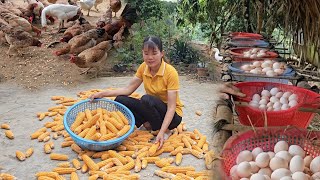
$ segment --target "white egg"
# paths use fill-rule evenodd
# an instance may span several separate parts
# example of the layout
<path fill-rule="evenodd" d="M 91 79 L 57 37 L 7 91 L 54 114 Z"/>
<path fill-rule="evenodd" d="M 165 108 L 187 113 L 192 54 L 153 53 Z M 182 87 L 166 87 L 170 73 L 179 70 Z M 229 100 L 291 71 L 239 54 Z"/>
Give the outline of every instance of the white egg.
<path fill-rule="evenodd" d="M 277 101 L 277 102 L 274 103 L 273 108 L 276 109 L 281 109 L 282 104 L 281 103 Z"/>
<path fill-rule="evenodd" d="M 288 176 L 285 176 L 279 179 L 280 180 L 293 180 L 292 177 Z"/>
<path fill-rule="evenodd" d="M 269 107 L 268 106 L 267 111 L 273 111 L 274 110 L 273 107 Z"/>
<path fill-rule="evenodd" d="M 257 69 L 253 69 L 249 71 L 251 72 L 249 73 L 255 74 L 259 74 L 259 70 Z"/>
<path fill-rule="evenodd" d="M 290 95 L 288 99 L 289 101 L 293 100 L 297 100 L 297 95 L 295 94 L 291 94 L 293 95 Z"/>
<path fill-rule="evenodd" d="M 297 105 L 298 104 L 296 100 L 293 100 L 289 101 L 288 105 L 291 107 L 293 107 Z"/>
<path fill-rule="evenodd" d="M 284 92 L 282 96 L 282 97 L 289 98 L 292 93 L 290 92 Z"/>
<path fill-rule="evenodd" d="M 312 180 L 319 180 L 320 178 L 320 172 L 317 172 L 312 175 Z"/>
<path fill-rule="evenodd" d="M 255 160 L 258 154 L 262 153 L 263 151 L 263 149 L 259 147 L 257 147 L 252 150 L 253 159 Z"/>
<path fill-rule="evenodd" d="M 249 104 L 249 106 L 256 108 L 260 107 L 259 106 L 259 103 L 255 101 L 251 101 Z"/>
<path fill-rule="evenodd" d="M 246 162 L 241 162 L 237 167 L 237 173 L 239 177 L 243 178 L 250 177 L 251 173 L 251 167 L 250 163 L 245 161 Z"/>
<path fill-rule="evenodd" d="M 304 161 L 302 157 L 298 155 L 294 156 L 290 161 L 290 164 L 289 168 L 292 173 L 298 172 L 302 172 L 303 171 L 305 166 Z"/>
<path fill-rule="evenodd" d="M 254 61 L 253 64 L 253 66 L 257 67 L 261 67 L 261 62 L 259 61 Z"/>
<path fill-rule="evenodd" d="M 273 69 L 280 69 L 280 63 L 279 62 L 275 62 L 274 64 L 273 62 Z"/>
<path fill-rule="evenodd" d="M 282 110 L 286 110 L 290 108 L 288 104 L 282 104 L 281 109 Z"/>
<path fill-rule="evenodd" d="M 267 106 L 264 104 L 260 104 L 259 107 L 260 110 L 267 110 Z"/>
<path fill-rule="evenodd" d="M 284 168 L 279 168 L 281 169 L 276 169 L 271 175 L 271 179 L 274 180 L 280 180 L 280 178 L 287 176 L 289 176 L 290 178 L 291 174 L 291 173 L 288 169 Z"/>
<path fill-rule="evenodd" d="M 280 108 L 274 108 L 273 111 L 280 111 L 282 109 Z"/>
<path fill-rule="evenodd" d="M 310 156 L 306 156 L 304 159 L 305 166 L 309 168 L 310 166 L 311 161 L 313 160 L 312 156 L 308 155 Z"/>
<path fill-rule="evenodd" d="M 286 97 L 282 96 L 279 101 L 280 103 L 284 104 L 288 104 L 288 99 Z"/>
<path fill-rule="evenodd" d="M 268 167 L 266 168 L 262 168 L 257 172 L 260 174 L 266 175 L 270 177 L 272 173 L 272 170 Z"/>
<path fill-rule="evenodd" d="M 269 91 L 267 90 L 262 90 L 261 95 L 261 96 L 265 96 L 270 97 L 271 95 Z"/>
<path fill-rule="evenodd" d="M 292 174 L 292 179 L 295 180 L 309 180 L 308 176 L 306 174 L 302 172 L 296 172 Z"/>
<path fill-rule="evenodd" d="M 257 165 L 255 161 L 251 161 L 249 162 L 251 166 L 251 173 L 257 173 L 260 169 Z"/>
<path fill-rule="evenodd" d="M 270 92 L 271 95 L 274 96 L 279 92 L 279 89 L 276 87 L 275 87 L 271 89 Z"/>
<path fill-rule="evenodd" d="M 266 67 L 262 69 L 262 72 L 266 73 L 268 71 L 273 69 L 270 67 Z"/>
<path fill-rule="evenodd" d="M 288 161 L 285 160 L 285 159 L 278 157 L 274 156 L 276 157 L 274 157 L 270 160 L 270 164 L 269 165 L 271 169 L 271 170 L 275 171 L 276 169 L 283 168 L 288 168 Z"/>
<path fill-rule="evenodd" d="M 262 153 L 258 154 L 255 160 L 257 166 L 261 168 L 269 167 L 268 166 L 270 161 L 270 157 L 268 153 L 264 152 L 260 152 Z"/>
<path fill-rule="evenodd" d="M 234 165 L 230 170 L 230 176 L 235 179 L 239 179 L 238 175 L 237 174 L 237 166 L 239 165 Z"/>
<path fill-rule="evenodd" d="M 260 51 L 257 55 L 257 57 L 261 58 L 262 57 L 266 56 L 266 53 L 260 53 Z"/>
<path fill-rule="evenodd" d="M 261 64 L 262 69 L 263 68 L 265 68 L 270 67 L 272 70 L 272 63 L 264 62 Z"/>
<path fill-rule="evenodd" d="M 259 94 L 255 94 L 252 96 L 252 100 L 257 101 L 255 102 L 259 102 L 261 98 Z"/>
<path fill-rule="evenodd" d="M 291 158 L 292 160 L 292 155 L 287 151 L 280 151 L 276 153 L 275 156 L 278 157 L 285 159 L 287 162 L 290 162 Z"/>
<path fill-rule="evenodd" d="M 279 102 L 279 99 L 277 97 L 273 96 L 271 97 L 270 98 L 270 102 L 274 103 Z"/>
<path fill-rule="evenodd" d="M 283 93 L 284 92 L 279 92 L 274 96 L 277 97 L 279 99 L 282 97 Z"/>
<path fill-rule="evenodd" d="M 277 153 L 281 151 L 288 151 L 289 147 L 288 143 L 285 141 L 280 141 L 276 143 L 274 147 L 274 152 Z"/>
<path fill-rule="evenodd" d="M 253 156 L 251 152 L 247 150 L 243 150 L 245 151 L 241 151 L 238 155 L 236 161 L 237 165 L 238 164 L 242 162 L 245 161 L 249 162 L 253 160 Z"/>
<path fill-rule="evenodd" d="M 272 102 L 268 102 L 267 105 L 267 107 L 273 107 L 274 103 Z"/>
<path fill-rule="evenodd" d="M 263 61 L 272 65 L 273 63 L 273 61 L 269 59 L 265 59 L 267 60 Z"/>
<path fill-rule="evenodd" d="M 276 76 L 276 73 L 272 70 L 270 70 L 266 72 L 266 75 L 270 77 L 272 77 Z"/>
<path fill-rule="evenodd" d="M 250 52 L 245 52 L 242 54 L 244 55 L 242 56 L 247 58 L 251 56 Z"/>
<path fill-rule="evenodd" d="M 268 51 L 265 49 L 260 49 L 259 52 L 262 53 L 266 53 Z"/>
<path fill-rule="evenodd" d="M 258 48 L 254 48 L 252 49 L 251 50 L 252 53 L 256 53 L 260 50 Z"/>
<path fill-rule="evenodd" d="M 260 105 L 265 105 L 269 102 L 265 99 L 261 99 L 259 102 Z"/>
<path fill-rule="evenodd" d="M 301 156 L 303 159 L 305 156 L 305 151 L 298 145 L 290 145 L 288 151 L 290 154 L 294 156 L 297 155 Z"/>
<path fill-rule="evenodd" d="M 268 101 L 269 103 L 270 97 L 266 96 L 262 96 L 261 99 L 264 99 Z"/>
<path fill-rule="evenodd" d="M 255 54 L 251 54 L 250 57 L 252 59 L 256 58 L 258 56 Z"/>
<path fill-rule="evenodd" d="M 277 75 L 281 75 L 285 72 L 281 69 L 274 69 L 274 71 Z"/>
<path fill-rule="evenodd" d="M 255 174 L 253 174 L 250 178 L 250 180 L 266 180 L 264 176 L 264 175 L 257 173 Z"/>
<path fill-rule="evenodd" d="M 250 65 L 246 64 L 242 66 L 241 65 L 241 69 L 246 71 L 251 70 L 251 69 Z"/>
<path fill-rule="evenodd" d="M 275 155 L 275 153 L 271 151 L 267 152 L 270 157 L 270 159 L 274 157 Z"/>

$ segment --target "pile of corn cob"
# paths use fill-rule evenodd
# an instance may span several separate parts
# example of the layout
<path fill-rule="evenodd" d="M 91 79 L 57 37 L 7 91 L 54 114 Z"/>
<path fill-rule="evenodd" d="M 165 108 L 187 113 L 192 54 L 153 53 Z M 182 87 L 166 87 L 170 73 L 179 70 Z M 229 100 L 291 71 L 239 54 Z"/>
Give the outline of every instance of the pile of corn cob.
<path fill-rule="evenodd" d="M 151 143 L 157 132 L 151 132 L 139 130 L 135 130 L 121 145 L 114 150 L 95 152 L 81 149 L 72 139 L 64 129 L 63 122 L 63 116 L 67 108 L 66 106 L 70 106 L 79 101 L 87 98 L 93 93 L 105 91 L 101 89 L 96 89 L 85 91 L 78 93 L 79 98 L 77 99 L 61 96 L 54 96 L 50 98 L 60 105 L 48 109 L 48 112 L 36 113 L 40 121 L 47 117 L 52 117 L 54 121 L 45 123 L 44 127 L 31 134 L 31 139 L 38 139 L 39 142 L 45 142 L 44 147 L 44 152 L 50 155 L 51 160 L 68 161 L 60 164 L 50 172 L 38 172 L 36 175 L 38 179 L 66 179 L 61 175 L 70 174 L 72 180 L 78 179 L 77 170 L 81 170 L 82 173 L 89 173 L 89 180 L 101 178 L 105 180 L 130 179 L 139 179 L 140 175 L 131 173 L 132 168 L 137 173 L 146 168 L 150 164 L 154 164 L 161 169 L 155 171 L 154 174 L 165 179 L 210 179 L 212 175 L 211 171 L 212 165 L 215 155 L 213 151 L 209 149 L 206 137 L 196 129 L 193 132 L 187 131 L 186 124 L 182 122 L 174 131 L 174 132 L 164 143 L 163 147 L 158 150 L 159 144 Z M 207 170 L 199 172 L 196 172 L 194 167 L 190 166 L 179 166 L 182 160 L 184 154 L 190 154 L 200 159 L 204 159 Z M 51 153 L 54 148 L 54 144 L 50 138 L 57 139 L 62 136 L 65 140 L 61 144 L 61 148 L 69 147 L 78 154 L 78 159 L 72 159 L 70 164 L 68 155 L 63 154 Z M 31 156 L 30 152 L 25 154 L 18 150 L 16 154 L 19 160 L 23 160 L 27 157 Z M 92 112 L 83 112 L 87 119 L 93 118 Z M 165 158 L 160 158 L 159 156 L 168 152 L 171 157 Z M 140 94 L 133 94 L 132 97 L 139 98 Z M 119 131 L 116 124 L 113 121 L 112 125 Z M 107 125 L 107 131 L 114 133 Z M 174 161 L 177 166 L 171 166 Z M 72 129 L 75 131 L 79 124 Z M 80 125 L 85 127 L 85 123 Z"/>

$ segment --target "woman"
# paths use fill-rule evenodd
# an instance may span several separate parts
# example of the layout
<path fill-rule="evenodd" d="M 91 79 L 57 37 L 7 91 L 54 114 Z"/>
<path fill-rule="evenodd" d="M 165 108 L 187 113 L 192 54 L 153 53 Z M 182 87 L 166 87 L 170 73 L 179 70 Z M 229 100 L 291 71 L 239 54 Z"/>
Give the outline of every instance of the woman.
<path fill-rule="evenodd" d="M 115 101 L 122 103 L 131 110 L 135 117 L 137 127 L 139 127 L 143 124 L 146 129 L 159 130 L 155 143 L 159 143 L 159 149 L 161 148 L 165 139 L 170 135 L 170 131 L 178 126 L 181 122 L 183 113 L 182 110 L 183 105 L 180 100 L 178 92 L 179 92 L 179 79 L 178 74 L 174 67 L 166 63 L 163 58 L 164 54 L 160 38 L 152 36 L 144 39 L 142 52 L 144 61 L 140 66 L 137 71 L 134 78 L 130 82 L 128 86 L 124 88 L 114 90 L 110 90 L 94 94 L 90 97 L 91 101 L 95 98 L 110 97 L 116 97 Z M 139 99 L 128 97 L 143 83 L 147 95 L 144 95 Z"/>

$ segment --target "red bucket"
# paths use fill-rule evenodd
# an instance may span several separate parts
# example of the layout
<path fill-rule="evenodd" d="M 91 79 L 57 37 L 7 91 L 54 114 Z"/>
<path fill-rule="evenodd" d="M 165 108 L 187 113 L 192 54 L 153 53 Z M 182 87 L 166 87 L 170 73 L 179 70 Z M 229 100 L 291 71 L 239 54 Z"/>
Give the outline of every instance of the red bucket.
<path fill-rule="evenodd" d="M 298 104 L 295 106 L 286 110 L 276 111 L 263 111 L 257 108 L 249 106 L 240 106 L 236 105 L 236 110 L 239 116 L 239 120 L 241 124 L 251 126 L 250 119 L 254 127 L 263 127 L 265 122 L 265 113 L 267 120 L 267 126 L 285 126 L 290 125 L 305 128 L 309 125 L 311 121 L 315 114 L 311 112 L 304 112 L 297 110 L 301 107 L 312 108 L 318 108 L 319 106 L 320 95 L 312 91 L 302 88 L 294 86 L 284 84 L 268 82 L 242 82 L 234 85 L 237 87 L 245 94 L 248 95 L 244 98 L 234 98 L 238 101 L 246 102 L 250 102 L 251 98 L 254 94 L 258 94 L 264 89 L 269 90 L 274 87 L 278 87 L 282 91 L 288 91 L 297 95 L 298 99 L 297 98 Z"/>
<path fill-rule="evenodd" d="M 256 128 L 256 133 L 252 130 L 241 133 L 234 135 L 228 139 L 224 146 L 223 150 L 221 154 L 222 158 L 222 165 L 223 171 L 225 176 L 230 177 L 230 170 L 236 163 L 236 159 L 238 155 L 241 151 L 246 150 L 252 151 L 254 148 L 258 147 L 262 148 L 264 152 L 273 151 L 275 144 L 279 141 L 286 141 L 290 145 L 298 145 L 303 148 L 306 154 L 310 155 L 314 158 L 320 155 L 320 151 L 319 147 L 313 145 L 313 139 L 319 140 L 320 136 L 320 131 L 307 131 L 309 130 L 294 127 L 284 128 L 278 128 L 274 127 L 272 128 Z M 228 177 L 224 179 L 229 179 Z"/>
<path fill-rule="evenodd" d="M 230 50 L 230 54 L 233 56 L 233 60 L 236 61 L 251 61 L 260 60 L 266 58 L 270 59 L 274 59 L 278 57 L 278 53 L 271 51 L 267 51 L 270 49 L 264 48 L 255 48 L 261 50 L 266 50 L 266 55 L 262 57 L 252 58 L 246 57 L 245 58 L 243 53 L 247 51 L 254 49 L 252 48 L 231 48 Z"/>

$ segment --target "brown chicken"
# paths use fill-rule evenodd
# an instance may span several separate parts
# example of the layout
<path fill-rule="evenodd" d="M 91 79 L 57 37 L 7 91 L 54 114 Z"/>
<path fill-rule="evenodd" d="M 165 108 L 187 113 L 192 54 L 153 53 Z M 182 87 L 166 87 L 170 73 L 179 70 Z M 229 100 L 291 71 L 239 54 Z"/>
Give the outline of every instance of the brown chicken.
<path fill-rule="evenodd" d="M 93 29 L 81 34 L 74 37 L 69 41 L 67 45 L 60 49 L 54 52 L 54 54 L 58 56 L 69 53 L 72 54 L 76 54 L 76 55 L 80 53 L 86 49 L 90 48 L 103 41 L 110 40 L 112 39 L 112 36 L 110 36 L 106 33 L 105 33 L 104 29 Z"/>
<path fill-rule="evenodd" d="M 88 68 L 87 70 L 80 74 L 86 73 L 92 68 L 96 68 L 97 70 L 95 73 L 95 77 L 97 77 L 97 74 L 100 69 L 107 58 L 107 52 L 112 48 L 112 44 L 111 41 L 104 41 L 91 48 L 87 49 L 79 54 L 78 56 L 71 56 L 70 61 L 70 62 L 74 63 L 80 68 Z"/>
<path fill-rule="evenodd" d="M 115 12 L 115 16 L 113 17 L 116 17 L 116 13 L 121 9 L 121 0 L 110 0 L 110 6 L 113 12 Z"/>
<path fill-rule="evenodd" d="M 124 36 L 123 35 L 125 28 L 125 26 L 122 26 L 120 29 L 113 37 L 114 42 L 113 45 L 115 48 L 119 48 L 122 47 L 123 43 Z"/>
<path fill-rule="evenodd" d="M 39 36 L 41 34 L 41 30 L 30 24 L 29 21 L 23 18 L 13 14 L 9 13 L 2 13 L 0 16 L 0 17 L 8 23 L 11 27 L 23 30 L 24 31 L 30 32 L 34 32 Z"/>
<path fill-rule="evenodd" d="M 2 30 L 5 34 L 6 41 L 10 44 L 9 50 L 7 51 L 7 55 L 9 55 L 10 56 L 12 51 L 15 49 L 20 56 L 23 54 L 19 51 L 22 48 L 30 46 L 36 46 L 41 47 L 42 43 L 37 39 L 33 38 L 31 34 L 27 32 L 17 28 L 11 27 L 1 24 L 0 25 L 0 30 Z"/>
<path fill-rule="evenodd" d="M 109 7 L 103 15 L 101 16 L 100 17 L 96 25 L 97 25 L 98 28 L 101 28 L 107 24 L 110 24 L 112 21 L 112 9 Z"/>
<path fill-rule="evenodd" d="M 66 29 L 66 30 L 63 35 L 63 36 L 60 40 L 60 42 L 67 42 L 75 36 L 88 31 L 95 28 L 94 26 L 93 26 L 87 21 L 82 17 L 81 17 L 77 20 L 79 20 L 79 23 L 77 23 L 70 27 Z"/>

